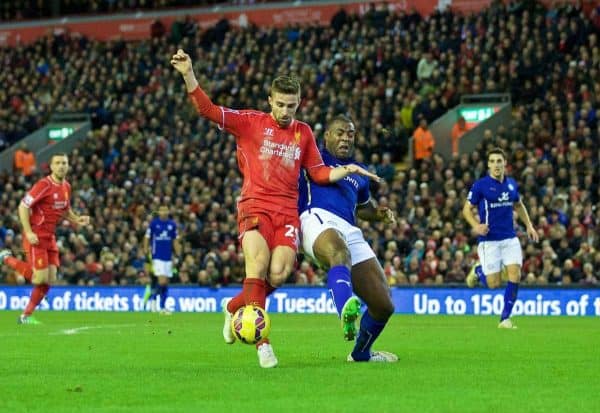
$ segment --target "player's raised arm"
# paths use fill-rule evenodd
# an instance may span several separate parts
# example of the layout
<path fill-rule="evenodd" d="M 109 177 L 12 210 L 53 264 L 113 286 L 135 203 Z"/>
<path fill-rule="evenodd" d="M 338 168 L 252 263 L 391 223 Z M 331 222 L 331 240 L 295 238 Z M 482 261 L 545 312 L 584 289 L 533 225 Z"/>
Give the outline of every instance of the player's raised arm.
<path fill-rule="evenodd" d="M 199 114 L 211 121 L 217 123 L 220 129 L 224 129 L 234 134 L 239 131 L 239 126 L 245 122 L 245 117 L 239 115 L 239 113 L 230 109 L 215 105 L 202 89 L 199 85 L 194 72 L 190 56 L 181 49 L 179 49 L 176 54 L 171 57 L 171 65 L 181 74 L 186 85 L 186 89 L 193 104 Z"/>
<path fill-rule="evenodd" d="M 380 182 L 382 178 L 355 164 L 349 164 L 347 165 L 341 166 L 331 169 L 329 176 L 329 181 L 333 183 L 345 178 L 346 177 L 353 174 L 357 174 L 368 177 L 376 182 Z"/>

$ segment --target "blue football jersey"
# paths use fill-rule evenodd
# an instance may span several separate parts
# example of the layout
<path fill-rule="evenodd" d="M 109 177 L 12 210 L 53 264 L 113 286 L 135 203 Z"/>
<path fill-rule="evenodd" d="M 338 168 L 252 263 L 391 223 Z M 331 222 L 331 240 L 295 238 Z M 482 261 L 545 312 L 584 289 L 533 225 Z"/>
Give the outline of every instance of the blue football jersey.
<path fill-rule="evenodd" d="M 173 243 L 177 236 L 177 226 L 174 220 L 168 219 L 163 221 L 159 218 L 154 218 L 151 222 L 148 229 L 147 228 L 146 236 L 150 238 L 152 258 L 160 260 L 169 261 L 172 259 Z"/>
<path fill-rule="evenodd" d="M 369 187 L 369 179 L 361 175 L 355 174 L 349 176 L 335 183 L 327 185 L 319 185 L 311 181 L 305 170 L 300 176 L 299 187 L 299 214 L 311 208 L 320 208 L 328 211 L 342 218 L 351 224 L 355 226 L 355 211 L 357 204 L 363 204 L 369 201 L 370 196 Z M 335 167 L 350 164 L 356 164 L 366 169 L 365 166 L 357 163 L 352 159 L 342 160 L 336 158 L 325 149 L 321 149 L 321 154 L 325 165 Z"/>
<path fill-rule="evenodd" d="M 518 186 L 514 179 L 505 176 L 503 181 L 501 182 L 488 175 L 475 181 L 468 195 L 468 199 L 471 204 L 477 206 L 480 222 L 489 225 L 489 233 L 485 236 L 480 236 L 478 241 L 494 241 L 512 238 L 516 236 L 513 220 L 513 215 L 514 203 L 519 201 L 520 197 L 518 191 Z"/>

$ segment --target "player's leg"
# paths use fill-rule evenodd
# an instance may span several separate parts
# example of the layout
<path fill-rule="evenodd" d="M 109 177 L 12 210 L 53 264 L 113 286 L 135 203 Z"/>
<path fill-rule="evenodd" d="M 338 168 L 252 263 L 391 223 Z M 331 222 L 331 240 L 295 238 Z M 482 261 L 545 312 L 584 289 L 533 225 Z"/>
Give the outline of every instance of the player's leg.
<path fill-rule="evenodd" d="M 166 300 L 168 296 L 168 291 L 169 277 L 165 275 L 157 276 L 157 294 L 159 297 L 160 310 L 160 314 L 165 315 L 171 315 L 171 313 L 166 307 Z"/>
<path fill-rule="evenodd" d="M 350 270 L 351 266 L 351 257 L 344 237 L 341 232 L 347 231 L 352 227 L 343 220 L 325 210 L 316 208 L 305 212 L 300 216 L 302 235 L 302 244 L 304 252 L 313 259 L 329 269 L 327 276 L 327 285 L 337 310 L 338 315 L 342 321 L 343 332 L 345 340 L 353 340 L 356 335 L 356 321 L 360 313 L 360 300 L 353 295 Z"/>
<path fill-rule="evenodd" d="M 391 353 L 371 350 L 372 345 L 381 333 L 390 317 L 394 312 L 394 307 L 385 275 L 381 266 L 376 258 L 374 252 L 359 232 L 349 234 L 349 246 L 352 256 L 353 265 L 352 270 L 352 281 L 355 293 L 367 304 L 367 311 L 362 315 L 358 336 L 353 351 L 347 360 L 352 361 L 370 361 L 393 362 L 397 361 L 397 356 Z"/>
<path fill-rule="evenodd" d="M 246 276 L 243 283 L 242 294 L 244 298 L 244 305 L 254 304 L 264 309 L 265 305 L 265 280 L 267 276 L 271 255 L 267 242 L 261 233 L 257 230 L 250 230 L 245 233 L 242 240 L 242 248 L 244 255 Z M 233 308 L 231 301 L 227 308 L 232 313 L 241 307 Z"/>
<path fill-rule="evenodd" d="M 266 285 L 265 281 L 268 269 L 270 258 L 270 250 L 266 240 L 261 233 L 256 229 L 252 229 L 247 231 L 241 231 L 241 240 L 245 261 L 245 266 L 246 276 L 243 282 L 242 291 L 232 298 L 228 300 L 224 299 L 222 303 L 224 315 L 223 335 L 226 343 L 230 344 L 234 342 L 235 338 L 230 328 L 231 316 L 234 313 L 240 308 L 248 304 L 256 304 L 263 308 L 265 307 L 266 295 Z M 240 224 L 240 230 L 244 229 Z"/>
<path fill-rule="evenodd" d="M 342 326 L 344 338 L 349 341 L 353 340 L 356 336 L 356 321 L 360 313 L 361 304 L 359 299 L 354 296 L 352 289 L 351 270 L 351 257 L 344 238 L 340 232 L 332 228 L 328 228 L 317 237 L 312 247 L 315 258 L 329 269 L 327 275 L 327 286 L 335 305 L 339 317 L 342 321 Z"/>
<path fill-rule="evenodd" d="M 171 313 L 166 307 L 166 300 L 168 296 L 168 288 L 169 280 L 172 276 L 173 272 L 172 261 L 160 260 L 153 260 L 153 272 L 156 276 L 157 281 L 156 294 L 159 298 L 160 310 L 161 315 L 171 315 Z M 152 301 L 156 304 L 156 298 Z"/>
<path fill-rule="evenodd" d="M 27 282 L 31 282 L 33 274 L 33 268 L 30 262 L 29 257 L 30 245 L 25 236 L 23 236 L 23 240 L 22 245 L 26 255 L 28 257 L 27 261 L 22 261 L 13 256 L 10 250 L 6 249 L 0 251 L 0 264 L 5 264 L 11 268 L 24 277 Z"/>
<path fill-rule="evenodd" d="M 23 245 L 28 248 L 25 250 L 28 258 L 28 264 L 32 267 L 33 273 L 31 279 L 33 286 L 28 303 L 18 320 L 18 324 L 40 324 L 32 315 L 35 310 L 47 293 L 49 288 L 48 284 L 49 278 L 49 254 L 45 245 L 34 245 L 24 242 Z"/>
<path fill-rule="evenodd" d="M 480 284 L 485 287 L 488 287 L 487 278 L 487 274 L 489 273 L 489 269 L 484 270 L 489 262 L 489 260 L 493 260 L 494 250 L 497 249 L 497 242 L 482 241 L 478 245 L 478 252 L 479 260 L 474 263 L 465 280 L 468 287 L 472 288 Z M 488 257 L 486 262 L 486 256 Z"/>
<path fill-rule="evenodd" d="M 506 268 L 508 279 L 504 295 L 504 305 L 499 324 L 499 328 L 516 328 L 510 318 L 514 304 L 517 300 L 519 285 L 521 277 L 522 254 L 521 245 L 517 237 L 502 241 L 502 259 Z"/>
<path fill-rule="evenodd" d="M 160 287 L 159 282 L 160 277 L 164 277 L 165 275 L 163 265 L 162 266 L 163 261 L 153 259 L 150 264 L 152 268 L 152 272 L 150 284 L 150 293 L 148 299 L 149 306 L 149 310 L 154 313 L 158 312 L 162 308 L 159 304 L 160 297 L 159 292 Z M 148 289 L 146 287 L 146 292 Z M 147 294 L 145 292 L 144 296 Z"/>
<path fill-rule="evenodd" d="M 269 267 L 271 247 L 268 242 L 273 238 L 273 225 L 269 216 L 261 213 L 251 213 L 239 211 L 238 227 L 239 237 L 244 255 L 246 276 L 243 283 L 242 291 L 226 303 L 226 309 L 231 314 L 250 302 L 246 301 L 253 296 L 253 289 L 260 295 L 262 290 L 266 290 L 266 286 L 267 272 Z M 261 299 L 262 306 L 264 309 L 264 299 Z"/>
<path fill-rule="evenodd" d="M 244 281 L 243 288 L 244 299 L 246 305 L 256 305 L 266 310 L 266 278 L 271 259 L 271 253 L 267 241 L 258 230 L 246 232 L 243 237 L 242 246 L 244 253 L 246 272 L 246 277 Z M 260 366 L 264 368 L 271 368 L 276 366 L 278 362 L 268 338 L 266 338 L 256 343 L 257 354 Z"/>
<path fill-rule="evenodd" d="M 49 267 L 46 267 L 40 268 L 35 268 L 32 278 L 33 288 L 27 305 L 18 320 L 18 324 L 40 324 L 32 315 L 36 308 L 41 302 L 48 292 L 49 288 L 48 279 L 49 281 Z M 39 267 L 46 264 L 39 263 Z"/>
<path fill-rule="evenodd" d="M 154 266 L 152 258 L 150 254 L 146 258 L 146 265 L 145 263 L 146 270 L 151 281 L 146 285 L 143 298 L 143 308 L 146 308 L 149 301 L 152 302 L 153 300 L 155 305 L 155 302 L 158 285 L 158 280 L 155 275 Z M 154 304 L 154 310 L 156 307 Z"/>

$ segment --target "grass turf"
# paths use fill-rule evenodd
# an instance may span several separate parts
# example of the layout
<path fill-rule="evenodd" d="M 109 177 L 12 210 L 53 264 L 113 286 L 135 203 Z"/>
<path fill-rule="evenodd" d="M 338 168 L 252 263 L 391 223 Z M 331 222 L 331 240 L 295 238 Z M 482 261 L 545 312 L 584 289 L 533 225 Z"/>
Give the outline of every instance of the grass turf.
<path fill-rule="evenodd" d="M 271 339 L 280 363 L 277 368 L 266 370 L 259 367 L 254 347 L 237 343 L 227 346 L 221 338 L 222 314 L 176 314 L 169 317 L 146 313 L 39 312 L 35 315 L 45 324 L 37 326 L 16 325 L 17 312 L 0 312 L 0 412 L 220 412 L 237 411 L 260 412 L 404 412 L 470 412 L 595 411 L 599 389 L 600 327 L 595 318 L 567 318 L 517 317 L 518 330 L 498 330 L 496 318 L 465 316 L 394 316 L 373 348 L 396 352 L 401 360 L 395 364 L 345 362 L 352 345 L 342 340 L 342 331 L 335 316 L 273 314 Z"/>

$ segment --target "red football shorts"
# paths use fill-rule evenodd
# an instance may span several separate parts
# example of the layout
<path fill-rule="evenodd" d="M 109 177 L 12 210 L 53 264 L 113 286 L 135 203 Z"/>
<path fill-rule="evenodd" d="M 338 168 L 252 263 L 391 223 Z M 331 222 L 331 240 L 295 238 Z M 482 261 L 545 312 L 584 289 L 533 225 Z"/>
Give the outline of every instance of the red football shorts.
<path fill-rule="evenodd" d="M 241 242 L 246 231 L 254 230 L 258 230 L 266 241 L 268 246 L 271 251 L 278 246 L 288 246 L 297 252 L 299 240 L 298 236 L 300 223 L 298 216 L 289 216 L 287 215 L 263 212 L 249 212 L 239 211 L 238 216 L 239 241 Z"/>
<path fill-rule="evenodd" d="M 60 265 L 59 252 L 56 242 L 56 238 L 54 236 L 50 237 L 38 237 L 39 242 L 35 245 L 31 245 L 23 234 L 23 240 L 22 245 L 27 257 L 28 263 L 36 270 L 40 270 L 48 268 L 49 265 L 53 265 L 57 267 Z"/>

